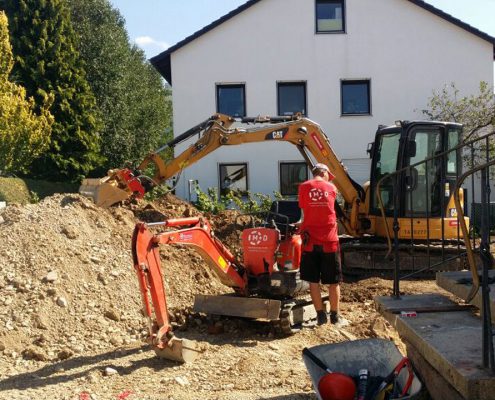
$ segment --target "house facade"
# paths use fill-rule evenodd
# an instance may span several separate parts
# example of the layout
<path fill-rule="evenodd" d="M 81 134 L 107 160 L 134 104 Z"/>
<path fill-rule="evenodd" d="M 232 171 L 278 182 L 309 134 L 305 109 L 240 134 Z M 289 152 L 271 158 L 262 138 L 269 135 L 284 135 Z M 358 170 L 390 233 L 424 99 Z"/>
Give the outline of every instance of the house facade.
<path fill-rule="evenodd" d="M 369 177 L 369 160 L 365 151 L 379 124 L 391 125 L 397 120 L 423 119 L 422 112 L 433 93 L 454 82 L 463 96 L 477 93 L 480 81 L 487 81 L 493 88 L 493 67 L 495 39 L 420 0 L 252 0 L 150 60 L 173 87 L 174 132 L 177 136 L 217 112 L 236 116 L 285 115 L 299 112 L 321 125 L 335 151 L 354 180 L 363 184 Z M 182 172 L 176 186 L 176 194 L 185 199 L 191 199 L 191 183 L 197 181 L 203 191 L 210 187 L 220 188 L 222 192 L 233 189 L 270 194 L 276 191 L 288 196 L 297 194 L 297 184 L 308 177 L 308 170 L 299 151 L 289 144 L 280 142 L 265 143 L 219 148 Z M 176 155 L 192 144 L 195 139 L 190 139 L 175 148 Z"/>

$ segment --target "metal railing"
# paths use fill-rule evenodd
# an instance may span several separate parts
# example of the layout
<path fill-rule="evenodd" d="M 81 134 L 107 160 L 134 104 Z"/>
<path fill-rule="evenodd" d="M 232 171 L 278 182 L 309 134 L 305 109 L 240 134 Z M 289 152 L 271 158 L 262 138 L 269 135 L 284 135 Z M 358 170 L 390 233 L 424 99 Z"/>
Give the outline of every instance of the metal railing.
<path fill-rule="evenodd" d="M 384 206 L 380 188 L 384 185 L 393 186 L 393 226 L 387 226 L 388 256 L 392 256 L 395 262 L 393 296 L 400 297 L 400 280 L 411 278 L 427 271 L 440 271 L 450 269 L 445 266 L 453 262 L 458 262 L 460 268 L 467 262 L 472 276 L 472 288 L 465 301 L 471 301 L 481 286 L 482 304 L 481 310 L 483 326 L 483 366 L 495 372 L 495 366 L 490 306 L 489 270 L 493 268 L 494 263 L 491 246 L 495 242 L 491 239 L 495 233 L 495 225 L 490 223 L 492 219 L 490 177 L 495 177 L 495 131 L 488 134 L 458 145 L 448 150 L 384 176 L 376 184 L 376 195 L 382 217 L 386 223 L 387 212 Z M 455 160 L 462 163 L 464 171 L 461 176 L 460 168 L 456 168 L 455 174 L 449 176 L 452 181 L 455 175 L 454 193 L 455 213 L 448 209 L 451 200 L 450 189 L 447 194 L 446 179 L 441 180 L 439 187 L 432 187 L 431 177 L 438 172 L 444 178 L 448 160 Z M 412 272 L 402 273 L 401 268 L 401 258 L 406 254 L 414 259 L 414 253 L 422 252 L 421 265 Z M 424 198 L 412 198 L 417 195 L 407 183 L 414 181 L 414 169 L 424 172 L 425 185 Z M 414 222 L 426 216 L 426 236 L 418 247 L 418 240 L 414 236 Z M 457 217 L 457 236 L 445 238 L 445 219 L 447 218 Z M 435 240 L 431 239 L 430 232 L 433 221 L 440 219 L 441 238 Z M 407 239 L 399 239 L 400 223 L 410 224 L 411 237 Z M 480 214 L 475 225 L 471 224 L 464 214 L 475 216 L 474 210 Z M 432 209 L 434 196 L 440 196 L 440 209 Z M 422 204 L 422 209 L 418 213 L 414 208 L 415 204 Z M 390 219 L 390 207 L 387 213 Z M 398 210 L 404 210 L 400 216 Z M 400 185 L 404 180 L 407 185 Z M 476 202 L 479 195 L 480 201 Z"/>

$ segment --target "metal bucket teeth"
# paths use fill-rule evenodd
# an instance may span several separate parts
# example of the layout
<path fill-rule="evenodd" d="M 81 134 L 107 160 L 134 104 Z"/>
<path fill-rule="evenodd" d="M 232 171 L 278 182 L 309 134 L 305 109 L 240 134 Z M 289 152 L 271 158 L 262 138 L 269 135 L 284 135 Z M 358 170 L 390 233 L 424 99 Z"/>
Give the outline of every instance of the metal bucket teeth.
<path fill-rule="evenodd" d="M 186 339 L 180 339 L 174 336 L 167 343 L 163 348 L 154 347 L 155 354 L 160 358 L 186 363 L 193 362 L 199 355 L 202 351 L 196 342 Z"/>

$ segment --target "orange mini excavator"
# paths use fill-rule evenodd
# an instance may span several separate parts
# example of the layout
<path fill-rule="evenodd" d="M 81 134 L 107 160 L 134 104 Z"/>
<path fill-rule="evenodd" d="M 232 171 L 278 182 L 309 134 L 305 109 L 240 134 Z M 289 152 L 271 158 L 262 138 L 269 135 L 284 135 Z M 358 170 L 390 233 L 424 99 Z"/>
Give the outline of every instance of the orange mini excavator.
<path fill-rule="evenodd" d="M 132 247 L 134 266 L 137 273 L 143 300 L 145 313 L 150 319 L 150 342 L 158 356 L 179 361 L 192 361 L 197 355 L 199 350 L 194 342 L 177 338 L 173 335 L 167 309 L 167 303 L 160 261 L 159 245 L 184 245 L 194 247 L 222 283 L 234 289 L 231 295 L 214 296 L 196 295 L 194 307 L 195 311 L 209 314 L 235 316 L 273 321 L 282 333 L 289 334 L 300 329 L 303 324 L 315 321 L 316 313 L 308 297 L 297 297 L 303 292 L 307 292 L 307 283 L 299 279 L 299 266 L 301 254 L 301 237 L 296 231 L 294 223 L 299 220 L 300 212 L 296 201 L 278 201 L 273 203 L 271 211 L 261 218 L 252 215 L 248 217 L 247 228 L 243 229 L 241 235 L 243 260 L 238 260 L 220 241 L 214 234 L 208 221 L 200 217 L 171 219 L 156 223 L 138 223 L 135 228 L 132 241 Z"/>

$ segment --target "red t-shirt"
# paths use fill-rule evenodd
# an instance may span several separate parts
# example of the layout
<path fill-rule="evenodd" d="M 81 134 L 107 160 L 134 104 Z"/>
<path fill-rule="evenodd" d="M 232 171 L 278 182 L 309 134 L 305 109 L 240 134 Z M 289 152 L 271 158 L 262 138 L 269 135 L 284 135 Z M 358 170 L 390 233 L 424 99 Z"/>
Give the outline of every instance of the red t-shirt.
<path fill-rule="evenodd" d="M 312 250 L 313 245 L 324 245 L 324 252 L 333 252 L 337 251 L 338 245 L 338 237 L 335 208 L 334 204 L 337 194 L 337 190 L 334 184 L 320 179 L 312 179 L 302 183 L 299 187 L 299 206 L 303 211 L 303 221 L 301 225 L 301 231 L 309 233 L 309 240 L 307 244 L 303 249 L 304 251 Z"/>

